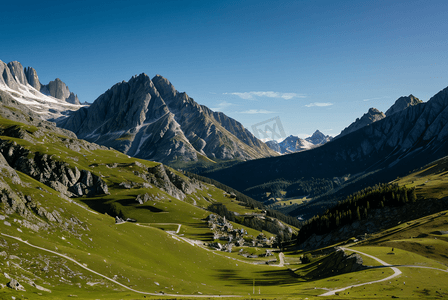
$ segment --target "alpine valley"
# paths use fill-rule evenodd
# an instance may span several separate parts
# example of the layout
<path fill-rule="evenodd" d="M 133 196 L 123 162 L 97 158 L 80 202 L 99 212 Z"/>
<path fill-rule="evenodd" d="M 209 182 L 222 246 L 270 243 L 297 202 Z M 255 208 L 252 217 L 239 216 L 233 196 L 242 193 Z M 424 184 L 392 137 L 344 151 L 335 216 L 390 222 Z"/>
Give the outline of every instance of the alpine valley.
<path fill-rule="evenodd" d="M 334 138 L 317 131 L 306 140 L 291 136 L 280 142 L 263 143 L 237 121 L 197 103 L 185 93 L 177 91 L 167 78 L 157 75 L 152 78 L 143 73 L 113 86 L 90 104 L 83 102 L 59 77 L 47 84 L 40 83 L 36 70 L 16 62 L 0 63 L 0 299 L 191 299 L 195 298 L 282 299 L 344 298 L 348 299 L 423 298 L 448 298 L 448 213 L 448 87 L 424 102 L 412 95 L 399 98 L 384 114 L 373 107 Z"/>

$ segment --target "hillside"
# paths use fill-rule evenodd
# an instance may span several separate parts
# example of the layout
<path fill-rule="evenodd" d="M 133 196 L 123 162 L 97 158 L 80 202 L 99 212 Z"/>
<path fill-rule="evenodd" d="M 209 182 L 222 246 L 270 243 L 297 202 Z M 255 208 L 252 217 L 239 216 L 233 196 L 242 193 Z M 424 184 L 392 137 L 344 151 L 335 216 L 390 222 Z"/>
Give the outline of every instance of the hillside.
<path fill-rule="evenodd" d="M 226 287 L 229 281 L 221 279 L 219 274 L 228 270 L 246 276 L 263 279 L 259 273 L 273 268 L 253 265 L 248 258 L 247 266 L 243 269 L 218 252 L 214 256 L 208 244 L 214 242 L 213 233 L 204 219 L 211 214 L 204 209 L 215 203 L 225 204 L 231 212 L 256 218 L 260 211 L 251 209 L 234 197 L 212 185 L 191 179 L 159 163 L 132 158 L 119 152 L 44 128 L 0 118 L 0 175 L 1 200 L 0 205 L 1 233 L 0 240 L 1 270 L 0 283 L 7 284 L 14 277 L 26 290 L 29 298 L 40 294 L 57 299 L 73 294 L 83 298 L 90 298 L 89 293 L 95 293 L 99 297 L 122 298 L 129 294 L 129 288 L 150 294 L 237 294 L 245 290 L 244 285 L 237 289 Z M 234 227 L 246 231 L 245 240 L 255 239 L 260 232 L 243 225 L 232 223 Z M 0 298 L 17 293 L 13 290 L 0 288 Z M 60 255 L 64 255 L 81 263 L 77 264 Z M 277 222 L 283 231 L 289 227 Z M 93 270 L 105 276 L 94 275 Z M 266 236 L 271 237 L 271 232 L 264 232 Z M 119 286 L 117 282 L 127 287 Z"/>

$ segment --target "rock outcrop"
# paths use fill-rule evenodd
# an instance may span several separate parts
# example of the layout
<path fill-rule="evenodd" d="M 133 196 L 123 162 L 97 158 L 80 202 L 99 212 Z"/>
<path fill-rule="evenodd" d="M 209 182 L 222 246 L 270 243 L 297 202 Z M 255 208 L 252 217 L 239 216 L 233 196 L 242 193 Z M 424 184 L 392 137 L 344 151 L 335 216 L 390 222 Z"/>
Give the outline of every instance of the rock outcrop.
<path fill-rule="evenodd" d="M 108 187 L 104 181 L 99 177 L 90 173 L 90 171 L 83 170 L 79 171 L 77 167 L 73 167 L 62 161 L 54 159 L 54 157 L 36 152 L 32 152 L 12 141 L 0 139 L 0 167 L 10 174 L 14 180 L 18 181 L 20 180 L 15 171 L 16 170 L 26 174 L 60 192 L 70 197 L 87 195 L 91 196 L 101 194 L 108 194 Z M 12 126 L 1 133 L 3 134 L 18 138 L 26 138 L 27 133 Z"/>
<path fill-rule="evenodd" d="M 363 264 L 363 260 L 360 255 L 355 253 L 348 255 L 341 249 L 337 249 L 337 250 L 326 257 L 319 263 L 320 267 L 313 271 L 307 274 L 307 276 L 314 279 L 323 278 L 334 276 L 341 274 L 359 271 L 367 268 Z"/>
<path fill-rule="evenodd" d="M 15 279 L 11 279 L 11 280 L 7 285 L 8 287 L 13 289 L 17 291 L 21 291 L 25 292 L 26 291 L 24 287 Z"/>

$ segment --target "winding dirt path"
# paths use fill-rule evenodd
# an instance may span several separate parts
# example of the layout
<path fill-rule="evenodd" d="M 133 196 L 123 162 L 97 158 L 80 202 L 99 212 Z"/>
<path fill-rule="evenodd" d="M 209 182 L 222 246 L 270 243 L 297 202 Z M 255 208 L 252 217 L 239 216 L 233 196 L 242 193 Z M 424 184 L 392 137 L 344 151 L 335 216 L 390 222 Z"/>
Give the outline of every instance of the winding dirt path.
<path fill-rule="evenodd" d="M 364 255 L 373 259 L 377 261 L 386 267 L 390 267 L 394 272 L 394 274 L 383 279 L 373 281 L 354 285 L 352 285 L 342 288 L 334 290 L 332 290 L 318 296 L 331 296 L 335 295 L 335 293 L 343 291 L 353 287 L 357 287 L 365 285 L 377 283 L 389 280 L 394 278 L 402 274 L 402 272 L 396 267 L 398 266 L 391 265 L 378 258 L 373 256 L 357 250 L 341 247 L 339 248 L 345 251 L 346 250 L 351 251 Z M 423 268 L 446 272 L 448 273 L 448 270 L 439 269 L 431 267 L 411 265 L 400 265 L 397 267 L 406 267 Z"/>
<path fill-rule="evenodd" d="M 1 233 L 1 235 L 10 238 L 14 239 L 31 247 L 44 251 L 57 255 L 66 259 L 74 263 L 80 267 L 86 270 L 118 285 L 128 290 L 141 294 L 155 296 L 183 297 L 194 298 L 192 297 L 198 298 L 202 298 L 211 297 L 215 298 L 220 297 L 241 297 L 241 295 L 186 295 L 178 294 L 158 293 L 154 293 L 139 291 L 131 288 L 115 280 L 93 270 L 85 266 L 72 258 L 54 251 L 34 245 L 28 242 L 23 240 L 19 237 L 17 237 Z"/>

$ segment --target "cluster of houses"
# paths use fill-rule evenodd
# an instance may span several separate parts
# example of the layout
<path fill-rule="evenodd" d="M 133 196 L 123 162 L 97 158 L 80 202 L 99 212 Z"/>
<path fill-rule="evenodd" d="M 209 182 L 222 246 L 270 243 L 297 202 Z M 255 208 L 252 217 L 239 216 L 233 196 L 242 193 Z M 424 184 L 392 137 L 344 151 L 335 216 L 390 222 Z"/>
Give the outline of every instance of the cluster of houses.
<path fill-rule="evenodd" d="M 210 214 L 206 219 L 209 227 L 213 232 L 215 241 L 209 244 L 209 246 L 217 250 L 231 252 L 233 247 L 249 247 L 270 248 L 274 242 L 274 236 L 268 239 L 262 232 L 256 237 L 249 235 L 245 229 L 241 229 L 233 228 L 232 224 L 225 219 L 227 218 L 214 214 Z M 247 257 L 253 257 L 244 253 L 241 248 L 240 254 Z M 263 256 L 269 256 L 273 254 L 267 250 Z"/>

